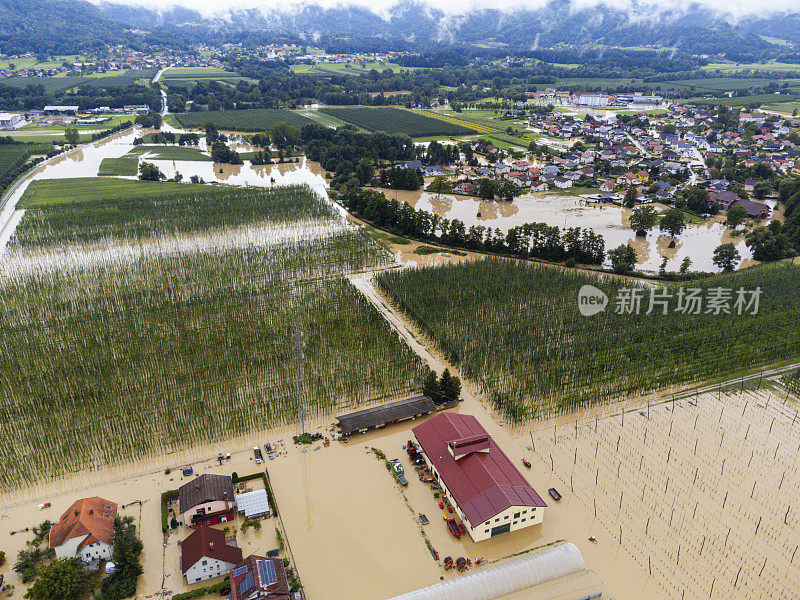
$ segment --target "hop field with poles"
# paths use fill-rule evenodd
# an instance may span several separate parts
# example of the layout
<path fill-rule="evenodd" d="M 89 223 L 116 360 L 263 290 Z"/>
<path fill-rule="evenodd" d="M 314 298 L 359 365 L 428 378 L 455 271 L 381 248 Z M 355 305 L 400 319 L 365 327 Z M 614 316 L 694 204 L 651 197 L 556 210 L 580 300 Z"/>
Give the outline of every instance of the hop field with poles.
<path fill-rule="evenodd" d="M 381 289 L 431 336 L 449 359 L 460 365 L 463 373 L 477 383 L 498 408 L 515 421 L 571 411 L 581 407 L 714 378 L 800 357 L 800 268 L 786 263 L 766 265 L 731 274 L 682 284 L 685 288 L 697 288 L 705 298 L 716 288 L 762 290 L 758 314 L 714 313 L 687 314 L 669 309 L 665 315 L 660 308 L 646 315 L 651 286 L 641 287 L 642 307 L 640 314 L 616 314 L 613 298 L 640 284 L 599 279 L 594 275 L 496 259 L 452 265 L 382 273 L 376 278 Z M 612 300 L 606 311 L 584 318 L 578 310 L 578 292 L 584 284 L 598 287 Z M 667 293 L 678 294 L 676 287 L 668 284 Z"/>
<path fill-rule="evenodd" d="M 402 109 L 387 107 L 348 107 L 346 108 L 324 108 L 322 112 L 367 130 L 374 131 L 382 131 L 389 134 L 406 134 L 412 137 L 447 136 L 461 136 L 475 134 L 475 129 L 471 126 L 467 126 L 433 118 L 429 116 Z"/>
<path fill-rule="evenodd" d="M 0 490 L 11 490 L 33 481 L 99 465 L 114 464 L 239 435 L 296 420 L 295 329 L 305 332 L 304 371 L 309 416 L 326 415 L 342 403 L 349 406 L 406 395 L 419 388 L 424 366 L 347 278 L 350 273 L 389 265 L 392 257 L 378 244 L 348 224 L 332 206 L 303 186 L 253 190 L 210 188 L 204 194 L 187 185 L 183 198 L 171 188 L 133 201 L 115 197 L 88 210 L 84 200 L 73 202 L 50 195 L 27 212 L 45 221 L 20 229 L 27 247 L 15 246 L 0 268 L 0 441 Z M 202 233 L 210 246 L 193 242 L 177 251 L 163 251 L 175 227 Z M 95 244 L 83 244 L 102 235 L 110 244 L 99 260 L 85 261 Z M 266 238 L 254 241 L 241 234 L 240 222 L 260 228 Z M 128 256 L 119 248 L 142 248 L 147 237 L 158 251 Z M 78 257 L 65 268 L 56 259 L 70 247 Z M 49 210 L 61 215 L 49 221 Z M 28 269 L 13 268 L 23 261 Z"/>
<path fill-rule="evenodd" d="M 305 334 L 304 366 L 310 416 L 328 413 L 341 401 L 349 404 L 402 396 L 419 387 L 423 365 L 344 275 L 353 265 L 324 240 L 316 244 L 301 242 L 256 249 L 159 256 L 133 263 L 16 277 L 0 283 L 0 420 L 1 458 L 0 489 L 11 489 L 36 479 L 55 476 L 92 465 L 126 462 L 148 454 L 160 454 L 195 443 L 212 442 L 296 419 L 294 332 L 298 326 Z"/>
<path fill-rule="evenodd" d="M 460 115 L 458 117 L 431 110 L 425 110 L 420 113 L 428 117 L 440 120 L 447 123 L 471 129 L 482 134 L 500 133 L 500 129 L 492 125 L 487 124 L 486 120 L 481 120 Z"/>
<path fill-rule="evenodd" d="M 34 185 L 33 195 L 23 197 L 21 205 L 27 210 L 12 239 L 12 245 L 22 248 L 88 243 L 111 239 L 141 240 L 169 234 L 181 234 L 233 227 L 256 222 L 283 223 L 316 220 L 338 223 L 339 213 L 332 205 L 305 186 L 241 189 L 237 188 L 155 183 L 137 193 L 140 182 L 122 182 L 125 187 L 131 183 L 131 195 L 116 194 L 113 188 L 119 180 L 112 180 L 112 187 L 107 194 L 100 192 L 92 197 L 64 196 L 63 200 Z"/>
<path fill-rule="evenodd" d="M 175 117 L 184 128 L 203 128 L 207 122 L 211 122 L 215 124 L 222 130 L 248 132 L 262 131 L 269 128 L 278 123 L 283 122 L 299 128 L 314 121 L 288 109 L 244 109 L 240 110 L 207 111 L 176 114 Z"/>

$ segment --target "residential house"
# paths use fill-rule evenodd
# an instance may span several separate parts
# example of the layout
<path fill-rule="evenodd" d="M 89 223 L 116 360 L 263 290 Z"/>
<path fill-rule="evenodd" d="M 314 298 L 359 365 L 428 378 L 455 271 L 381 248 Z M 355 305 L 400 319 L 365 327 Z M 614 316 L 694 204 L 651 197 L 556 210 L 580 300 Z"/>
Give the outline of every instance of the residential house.
<path fill-rule="evenodd" d="M 51 526 L 49 534 L 49 547 L 53 549 L 57 559 L 78 558 L 86 565 L 98 560 L 109 560 L 112 555 L 114 520 L 117 514 L 117 504 L 96 496 L 75 501 L 61 517 L 59 521 Z"/>
<path fill-rule="evenodd" d="M 541 180 L 537 179 L 532 181 L 530 187 L 531 191 L 538 192 L 545 192 L 549 190 L 549 185 L 545 182 Z"/>
<path fill-rule="evenodd" d="M 709 192 L 710 201 L 718 203 L 723 210 L 726 210 L 741 198 L 735 192 L 727 190 L 714 191 L 712 188 Z"/>
<path fill-rule="evenodd" d="M 477 188 L 473 183 L 469 182 L 463 182 L 458 184 L 453 188 L 456 193 L 468 195 L 475 195 L 477 192 Z"/>
<path fill-rule="evenodd" d="M 223 531 L 202 525 L 181 543 L 181 551 L 180 568 L 188 584 L 192 584 L 227 575 L 230 570 L 242 562 L 242 550 L 236 546 L 228 544 Z"/>
<path fill-rule="evenodd" d="M 768 205 L 746 199 L 742 199 L 737 196 L 737 200 L 733 201 L 730 207 L 739 206 L 746 210 L 749 218 L 765 219 L 769 217 L 770 213 L 770 209 Z"/>
<path fill-rule="evenodd" d="M 622 185 L 627 187 L 637 182 L 637 177 L 631 172 L 627 172 L 615 178 L 618 185 Z"/>
<path fill-rule="evenodd" d="M 616 187 L 615 183 L 608 179 L 602 179 L 599 184 L 599 190 L 603 192 L 612 192 Z"/>
<path fill-rule="evenodd" d="M 232 480 L 230 476 L 211 474 L 204 474 L 188 482 L 179 488 L 179 512 L 183 523 L 189 527 L 201 524 L 208 525 L 234 520 L 235 512 L 235 504 Z"/>
<path fill-rule="evenodd" d="M 256 555 L 250 555 L 230 571 L 230 600 L 289 600 L 292 596 L 282 558 L 269 558 Z"/>
<path fill-rule="evenodd" d="M 554 178 L 553 182 L 556 187 L 561 189 L 565 189 L 573 187 L 573 181 L 560 176 Z"/>

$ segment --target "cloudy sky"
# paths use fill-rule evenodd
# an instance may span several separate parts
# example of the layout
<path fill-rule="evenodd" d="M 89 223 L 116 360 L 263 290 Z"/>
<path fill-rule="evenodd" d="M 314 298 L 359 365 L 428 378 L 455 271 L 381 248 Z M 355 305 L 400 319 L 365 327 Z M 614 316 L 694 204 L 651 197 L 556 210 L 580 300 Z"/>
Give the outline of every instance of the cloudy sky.
<path fill-rule="evenodd" d="M 289 10 L 295 5 L 312 4 L 327 7 L 347 5 L 363 7 L 383 15 L 394 5 L 402 2 L 402 0 L 288 0 L 107 0 L 111 2 L 142 6 L 158 10 L 173 6 L 180 6 L 198 11 L 205 15 L 210 15 L 242 8 L 257 8 L 265 10 Z M 712 9 L 719 13 L 735 18 L 740 16 L 790 11 L 800 13 L 800 2 L 796 0 L 772 0 L 766 3 L 761 0 L 681 0 L 583 0 L 572 0 L 573 5 L 581 8 L 602 3 L 612 8 L 627 9 L 637 6 L 638 12 L 659 11 L 669 8 L 684 8 L 692 4 L 698 4 Z M 457 2 L 453 0 L 422 0 L 420 2 L 449 13 L 461 14 L 475 8 L 492 8 L 510 10 L 525 8 L 535 8 L 543 5 L 546 0 L 462 0 Z M 102 0 L 89 0 L 99 4 Z"/>

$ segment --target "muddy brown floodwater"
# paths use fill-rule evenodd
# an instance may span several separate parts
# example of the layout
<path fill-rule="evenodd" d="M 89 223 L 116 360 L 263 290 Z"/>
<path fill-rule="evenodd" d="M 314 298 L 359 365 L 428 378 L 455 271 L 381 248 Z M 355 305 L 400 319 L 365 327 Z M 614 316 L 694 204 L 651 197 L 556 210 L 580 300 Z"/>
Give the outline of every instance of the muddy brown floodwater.
<path fill-rule="evenodd" d="M 740 268 L 753 265 L 752 254 L 745 244 L 744 236 L 731 237 L 731 229 L 724 226 L 724 216 L 710 219 L 703 223 L 689 225 L 683 233 L 677 237 L 675 248 L 668 248 L 672 238 L 656 229 L 643 238 L 637 237 L 629 227 L 630 210 L 616 205 L 590 202 L 576 196 L 547 193 L 526 194 L 509 203 L 504 201 L 488 201 L 466 196 L 430 193 L 422 191 L 403 191 L 384 189 L 387 197 L 394 198 L 447 219 L 460 219 L 467 227 L 480 226 L 507 231 L 511 228 L 533 222 L 542 222 L 562 228 L 577 227 L 593 230 L 604 237 L 607 250 L 629 242 L 636 249 L 639 268 L 644 271 L 657 272 L 664 258 L 668 259 L 667 270 L 678 270 L 684 258 L 689 257 L 692 261 L 692 270 L 718 271 L 712 261 L 713 251 L 719 244 L 733 242 L 742 257 Z M 659 204 L 653 204 L 659 212 L 669 207 Z M 775 201 L 766 201 L 774 209 Z"/>

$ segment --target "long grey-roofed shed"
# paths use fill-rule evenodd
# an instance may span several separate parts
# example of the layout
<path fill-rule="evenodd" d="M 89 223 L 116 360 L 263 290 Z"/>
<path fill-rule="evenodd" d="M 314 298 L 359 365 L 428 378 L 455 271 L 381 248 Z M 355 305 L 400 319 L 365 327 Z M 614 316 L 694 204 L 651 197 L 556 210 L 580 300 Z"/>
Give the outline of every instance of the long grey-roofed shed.
<path fill-rule="evenodd" d="M 336 417 L 342 434 L 348 435 L 358 431 L 363 432 L 371 428 L 378 427 L 399 421 L 405 420 L 432 413 L 436 411 L 436 405 L 430 397 L 422 395 L 362 410 Z"/>

